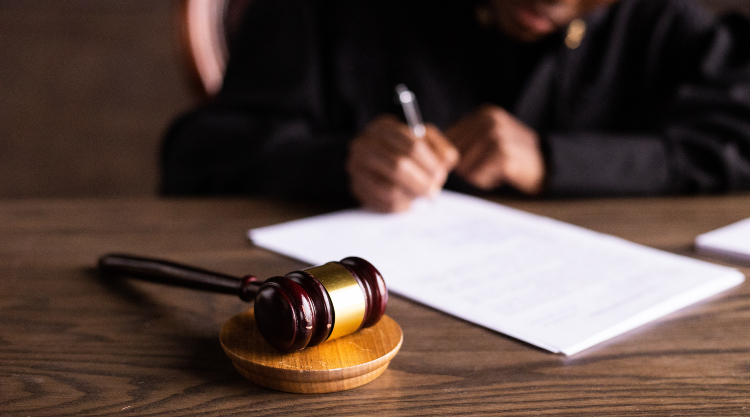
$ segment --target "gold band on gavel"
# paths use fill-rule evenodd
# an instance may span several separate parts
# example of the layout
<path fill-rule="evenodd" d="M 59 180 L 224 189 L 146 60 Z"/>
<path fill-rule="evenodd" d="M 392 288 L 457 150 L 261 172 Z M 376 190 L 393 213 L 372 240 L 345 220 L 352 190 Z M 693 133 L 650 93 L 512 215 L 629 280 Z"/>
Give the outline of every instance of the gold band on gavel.
<path fill-rule="evenodd" d="M 333 309 L 334 322 L 332 331 L 327 340 L 330 340 L 353 333 L 360 327 L 364 319 L 365 309 L 365 297 L 361 288 L 347 268 L 335 262 L 331 262 L 323 265 L 303 270 L 318 279 L 325 288 L 329 295 Z"/>

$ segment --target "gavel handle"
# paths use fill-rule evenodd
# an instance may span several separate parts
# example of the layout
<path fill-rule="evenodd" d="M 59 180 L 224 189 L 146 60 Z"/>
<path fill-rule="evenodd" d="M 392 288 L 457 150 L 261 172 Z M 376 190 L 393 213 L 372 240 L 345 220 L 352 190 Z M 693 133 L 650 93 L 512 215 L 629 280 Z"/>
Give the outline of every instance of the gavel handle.
<path fill-rule="evenodd" d="M 255 277 L 249 275 L 243 278 L 233 276 L 206 270 L 169 261 L 122 254 L 106 254 L 99 259 L 99 267 L 102 272 L 113 274 L 124 275 L 145 280 L 173 285 L 226 294 L 234 294 L 246 301 L 253 300 L 258 291 L 260 284 Z"/>

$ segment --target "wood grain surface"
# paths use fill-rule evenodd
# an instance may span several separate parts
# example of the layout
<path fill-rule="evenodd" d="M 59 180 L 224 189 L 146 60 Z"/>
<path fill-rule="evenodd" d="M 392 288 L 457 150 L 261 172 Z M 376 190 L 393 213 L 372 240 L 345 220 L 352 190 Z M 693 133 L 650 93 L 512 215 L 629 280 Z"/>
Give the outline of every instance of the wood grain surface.
<path fill-rule="evenodd" d="M 235 370 L 219 344 L 221 324 L 250 306 L 233 297 L 131 280 L 103 280 L 93 268 L 99 256 L 106 252 L 124 252 L 170 259 L 236 275 L 251 273 L 262 278 L 282 274 L 308 265 L 251 245 L 244 236 L 247 229 L 324 212 L 329 208 L 260 200 L 154 200 L 93 199 L 0 201 L 0 415 L 20 416 L 79 415 L 331 415 L 467 415 L 486 414 L 580 416 L 750 415 L 750 285 L 745 284 L 571 357 L 557 356 L 391 294 L 387 312 L 404 330 L 404 344 L 385 372 L 373 382 L 351 390 L 327 394 L 301 395 L 274 391 L 250 383 Z M 692 242 L 696 235 L 750 216 L 750 195 L 652 199 L 617 199 L 558 201 L 502 201 L 509 205 L 680 254 L 694 256 Z M 750 267 L 734 264 L 748 275 Z"/>

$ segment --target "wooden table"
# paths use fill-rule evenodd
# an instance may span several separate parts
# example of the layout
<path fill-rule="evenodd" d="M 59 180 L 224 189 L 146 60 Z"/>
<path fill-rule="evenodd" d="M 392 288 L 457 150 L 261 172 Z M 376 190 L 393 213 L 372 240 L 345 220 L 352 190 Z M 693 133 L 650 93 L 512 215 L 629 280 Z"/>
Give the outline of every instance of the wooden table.
<path fill-rule="evenodd" d="M 234 274 L 252 273 L 264 277 L 283 274 L 306 265 L 251 245 L 245 238 L 246 229 L 316 214 L 326 209 L 264 200 L 106 200 L 0 201 L 0 415 L 185 415 L 410 415 L 499 413 L 545 415 L 750 415 L 750 284 L 743 285 L 569 358 L 549 353 L 393 295 L 387 313 L 403 326 L 404 345 L 385 373 L 371 384 L 348 391 L 322 395 L 285 394 L 256 386 L 239 376 L 217 341 L 221 324 L 248 307 L 236 298 L 130 280 L 106 281 L 94 269 L 97 258 L 105 252 L 118 251 L 161 257 Z M 693 256 L 692 241 L 696 235 L 750 216 L 750 195 L 711 197 L 538 202 L 504 201 L 509 205 L 680 254 Z M 740 268 L 750 276 L 750 267 Z"/>

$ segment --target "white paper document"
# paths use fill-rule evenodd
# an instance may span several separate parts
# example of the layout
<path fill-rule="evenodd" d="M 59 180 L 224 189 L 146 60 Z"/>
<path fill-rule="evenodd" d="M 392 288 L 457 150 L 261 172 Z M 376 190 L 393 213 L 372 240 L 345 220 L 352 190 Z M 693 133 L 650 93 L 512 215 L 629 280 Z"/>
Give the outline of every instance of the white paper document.
<path fill-rule="evenodd" d="M 349 210 L 252 230 L 248 234 L 255 244 L 313 264 L 320 264 L 350 256 L 359 256 L 373 263 L 383 275 L 390 290 L 424 304 L 548 350 L 570 355 L 741 283 L 745 277 L 737 270 L 657 250 L 541 216 L 534 215 L 480 199 L 455 193 L 445 192 L 433 200 L 418 201 L 410 211 L 400 214 L 380 214 L 362 210 Z"/>
<path fill-rule="evenodd" d="M 750 262 L 750 218 L 748 218 L 713 231 L 702 234 L 697 237 L 695 242 L 696 248 L 700 251 L 717 255 L 727 258 L 739 260 L 745 262 Z"/>

